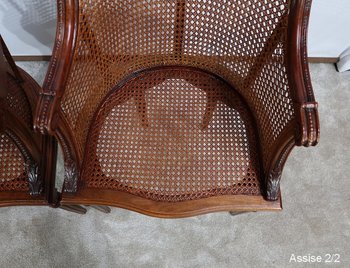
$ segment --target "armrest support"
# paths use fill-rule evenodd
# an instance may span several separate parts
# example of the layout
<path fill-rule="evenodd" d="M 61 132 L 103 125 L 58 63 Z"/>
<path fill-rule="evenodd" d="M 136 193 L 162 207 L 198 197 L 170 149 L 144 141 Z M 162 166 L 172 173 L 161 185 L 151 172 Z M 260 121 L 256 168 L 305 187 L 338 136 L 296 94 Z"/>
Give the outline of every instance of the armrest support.
<path fill-rule="evenodd" d="M 309 18 L 312 0 L 291 0 L 291 8 L 289 21 L 287 46 L 287 69 L 290 87 L 294 95 L 295 108 L 297 124 L 296 135 L 296 145 L 301 146 L 313 146 L 318 143 L 320 135 L 318 113 L 311 82 L 308 63 L 307 46 L 307 38 Z"/>
<path fill-rule="evenodd" d="M 274 142 L 271 148 L 271 153 L 265 166 L 266 190 L 266 198 L 269 200 L 278 200 L 280 193 L 280 181 L 285 161 L 295 145 L 300 146 L 314 146 L 319 142 L 320 131 L 318 113 L 317 109 L 318 105 L 314 97 L 309 70 L 307 51 L 307 34 L 308 24 L 312 0 L 291 0 L 289 13 L 286 46 L 286 61 L 285 63 L 291 95 L 293 102 L 294 114 L 294 118 L 284 129 Z"/>
<path fill-rule="evenodd" d="M 58 18 L 56 36 L 53 52 L 49 67 L 49 70 L 46 76 L 43 88 L 39 95 L 39 100 L 34 120 L 34 128 L 44 134 L 48 134 L 53 135 L 54 131 L 57 126 L 59 117 L 57 113 L 59 109 L 59 104 L 64 91 L 65 85 L 67 81 L 74 51 L 78 27 L 78 0 L 57 0 L 57 8 Z"/>

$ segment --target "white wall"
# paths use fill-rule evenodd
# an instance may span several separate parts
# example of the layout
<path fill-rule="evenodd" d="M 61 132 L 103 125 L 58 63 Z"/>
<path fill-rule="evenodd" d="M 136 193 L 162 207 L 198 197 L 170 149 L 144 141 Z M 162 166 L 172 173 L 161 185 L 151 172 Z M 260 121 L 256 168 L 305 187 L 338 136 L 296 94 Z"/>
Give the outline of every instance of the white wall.
<path fill-rule="evenodd" d="M 50 55 L 52 44 L 55 34 L 56 0 L 0 0 L 0 31 L 8 45 L 13 55 Z M 341 52 L 350 46 L 350 0 L 314 0 L 313 5 L 309 31 L 309 56 L 314 57 L 338 57 Z"/>
<path fill-rule="evenodd" d="M 350 0 L 313 0 L 313 4 L 311 14 L 309 30 L 309 56 L 314 57 L 338 57 L 346 48 L 350 47 Z"/>
<path fill-rule="evenodd" d="M 55 37 L 56 27 L 56 0 L 0 0 L 0 32 L 8 46 L 10 51 L 14 55 L 51 55 L 52 44 Z"/>

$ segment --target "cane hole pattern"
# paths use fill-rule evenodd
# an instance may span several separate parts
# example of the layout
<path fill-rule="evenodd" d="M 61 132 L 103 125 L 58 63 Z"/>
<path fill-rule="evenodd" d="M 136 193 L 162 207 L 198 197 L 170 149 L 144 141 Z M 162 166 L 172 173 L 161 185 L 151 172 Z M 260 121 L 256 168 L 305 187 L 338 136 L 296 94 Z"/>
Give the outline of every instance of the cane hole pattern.
<path fill-rule="evenodd" d="M 174 202 L 228 194 L 260 195 L 259 168 L 256 139 L 253 120 L 242 100 L 226 83 L 205 73 L 192 70 L 169 70 L 147 71 L 114 92 L 103 105 L 98 116 L 93 123 L 82 176 L 86 181 L 87 187 L 121 190 L 153 200 Z"/>
<path fill-rule="evenodd" d="M 0 191 L 26 191 L 29 189 L 27 180 L 26 179 L 26 171 L 24 163 L 24 159 L 21 153 L 13 141 L 4 133 L 0 133 Z"/>
<path fill-rule="evenodd" d="M 103 98 L 121 79 L 139 69 L 145 69 L 155 66 L 172 65 L 191 66 L 210 71 L 225 79 L 244 97 L 254 113 L 261 133 L 261 141 L 264 153 L 264 163 L 268 157 L 271 146 L 278 136 L 294 115 L 284 62 L 285 53 L 287 20 L 283 20 L 289 12 L 289 0 L 273 0 L 269 1 L 255 0 L 220 1 L 208 0 L 168 0 L 160 1 L 150 0 L 126 1 L 104 0 L 79 0 L 79 30 L 76 49 L 72 66 L 62 103 L 62 109 L 72 130 L 78 153 L 83 156 L 89 127 L 94 113 Z"/>
<path fill-rule="evenodd" d="M 28 100 L 25 94 L 23 89 L 18 83 L 12 76 L 8 75 L 8 92 L 6 98 L 5 103 L 9 112 L 16 116 L 23 121 L 28 128 L 28 129 L 32 129 L 32 114 L 29 101 Z"/>

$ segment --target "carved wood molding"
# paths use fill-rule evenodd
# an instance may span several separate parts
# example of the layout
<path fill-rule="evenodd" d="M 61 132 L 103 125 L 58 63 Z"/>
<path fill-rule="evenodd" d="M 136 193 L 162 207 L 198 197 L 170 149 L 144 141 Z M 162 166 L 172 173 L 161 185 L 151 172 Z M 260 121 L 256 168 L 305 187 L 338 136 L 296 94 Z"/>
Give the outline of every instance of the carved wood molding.
<path fill-rule="evenodd" d="M 65 168 L 64 177 L 64 191 L 66 192 L 73 193 L 77 192 L 78 188 L 79 169 L 75 158 L 72 154 L 71 147 L 64 136 L 61 132 L 62 131 L 57 130 L 56 133 L 57 137 L 59 141 L 63 152 L 64 158 L 64 170 Z"/>
<path fill-rule="evenodd" d="M 309 69 L 308 59 L 307 46 L 308 29 L 310 13 L 312 4 L 312 0 L 306 0 L 304 6 L 304 11 L 302 21 L 302 44 L 301 48 L 302 52 L 302 60 L 304 72 L 303 72 L 306 91 L 308 99 L 308 101 L 314 101 L 314 96 Z"/>
<path fill-rule="evenodd" d="M 64 185 L 64 191 L 69 193 L 73 193 L 77 192 L 78 186 L 78 169 L 76 163 L 71 159 L 67 160 L 69 161 L 65 161 L 64 168 L 65 166 Z"/>
<path fill-rule="evenodd" d="M 274 167 L 276 168 L 271 171 L 270 171 L 267 182 L 267 199 L 273 201 L 277 200 L 279 196 L 280 192 L 280 182 L 282 174 L 282 169 L 279 167 Z"/>
<path fill-rule="evenodd" d="M 280 153 L 277 157 L 277 159 L 270 170 L 267 176 L 266 185 L 266 198 L 271 201 L 273 201 L 278 200 L 280 193 L 280 184 L 282 173 L 283 168 L 288 156 L 290 153 L 295 144 L 294 138 L 286 144 Z"/>
<path fill-rule="evenodd" d="M 299 126 L 296 128 L 297 134 L 296 132 L 297 145 L 307 147 L 311 146 L 315 146 L 319 141 L 320 135 L 320 130 L 318 112 L 318 102 L 308 102 L 298 106 L 299 113 L 299 117 L 301 121 Z"/>
<path fill-rule="evenodd" d="M 313 146 L 317 144 L 319 140 L 320 128 L 319 124 L 317 104 L 315 101 L 308 64 L 307 45 L 307 39 L 309 19 L 312 2 L 312 0 L 292 0 L 291 3 L 290 19 L 288 29 L 288 51 L 287 56 L 288 62 L 287 66 L 290 85 L 294 94 L 293 93 L 295 111 L 297 122 L 295 131 L 296 145 L 301 146 Z"/>
<path fill-rule="evenodd" d="M 53 50 L 53 54 L 51 58 L 50 65 L 48 72 L 46 76 L 43 89 L 46 94 L 49 93 L 54 94 L 56 90 L 53 83 L 54 82 L 54 78 L 56 75 L 56 71 L 59 61 L 60 58 L 62 54 L 62 49 L 64 40 L 65 30 L 65 6 L 64 1 L 60 0 L 58 0 L 57 3 L 57 25 L 55 41 Z"/>
<path fill-rule="evenodd" d="M 62 51 L 63 43 L 65 32 L 64 21 L 65 23 L 64 6 L 64 1 L 60 0 L 57 3 L 57 21 L 56 36 L 53 50 L 53 54 L 50 61 L 50 65 L 47 73 L 42 91 L 40 92 L 35 121 L 35 129 L 43 134 L 52 134 L 51 119 L 55 111 L 54 99 L 56 95 L 56 91 L 54 83 L 54 79 L 57 74 L 57 68 L 59 60 L 62 55 Z"/>
<path fill-rule="evenodd" d="M 37 163 L 31 159 L 28 159 L 26 162 L 26 171 L 28 175 L 28 181 L 30 189 L 30 194 L 34 196 L 36 195 L 40 195 L 42 193 L 43 189 L 43 183 L 41 179 L 41 174 L 39 173 L 40 171 L 38 163 Z"/>
<path fill-rule="evenodd" d="M 43 181 L 40 173 L 39 172 L 39 163 L 36 162 L 31 155 L 30 152 L 26 146 L 18 137 L 14 132 L 6 128 L 5 132 L 13 141 L 16 145 L 20 151 L 23 157 L 24 157 L 27 177 L 30 189 L 30 194 L 34 196 L 39 195 L 42 193 L 43 189 Z"/>
<path fill-rule="evenodd" d="M 75 42 L 75 38 L 77 29 L 76 25 L 78 22 L 76 10 L 77 5 L 77 0 L 57 0 L 57 23 L 56 36 L 52 55 L 43 88 L 39 95 L 39 99 L 34 122 L 34 126 L 40 133 L 54 135 L 54 133 L 58 123 L 57 121 L 59 112 L 58 107 L 63 93 L 70 69 L 71 58 L 74 52 Z"/>

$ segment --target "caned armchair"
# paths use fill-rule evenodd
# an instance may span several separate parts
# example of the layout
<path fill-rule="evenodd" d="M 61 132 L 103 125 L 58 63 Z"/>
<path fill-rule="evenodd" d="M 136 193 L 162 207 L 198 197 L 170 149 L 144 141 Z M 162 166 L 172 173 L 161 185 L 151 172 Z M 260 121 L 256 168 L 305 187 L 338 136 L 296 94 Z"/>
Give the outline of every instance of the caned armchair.
<path fill-rule="evenodd" d="M 280 181 L 284 163 L 294 146 L 315 146 L 319 139 L 319 120 L 307 63 L 306 39 L 311 0 L 240 0 L 232 1 L 198 0 L 131 1 L 101 0 L 58 0 L 58 20 L 57 35 L 52 58 L 44 87 L 41 91 L 35 117 L 35 128 L 44 134 L 55 136 L 63 149 L 65 165 L 65 181 L 61 204 L 112 205 L 159 217 L 182 217 L 223 210 L 233 211 L 279 210 L 281 206 Z"/>
<path fill-rule="evenodd" d="M 43 136 L 33 131 L 33 113 L 36 108 L 40 87 L 27 73 L 16 66 L 3 40 L 0 35 L 0 206 L 17 205 L 43 205 L 54 204 L 57 197 L 53 196 L 56 155 L 56 142 L 54 138 L 47 136 Z"/>

